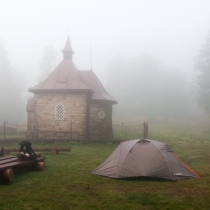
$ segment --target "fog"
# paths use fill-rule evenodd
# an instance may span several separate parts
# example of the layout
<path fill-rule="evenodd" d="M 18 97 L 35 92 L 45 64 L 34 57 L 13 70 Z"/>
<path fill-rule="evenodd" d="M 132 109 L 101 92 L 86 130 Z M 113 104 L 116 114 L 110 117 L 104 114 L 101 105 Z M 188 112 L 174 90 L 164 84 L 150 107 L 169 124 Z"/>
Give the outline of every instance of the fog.
<path fill-rule="evenodd" d="M 37 78 L 42 74 L 40 66 L 42 62 L 45 47 L 50 45 L 57 54 L 55 65 L 62 60 L 62 51 L 68 34 L 74 51 L 73 61 L 79 70 L 87 70 L 92 68 L 109 93 L 118 101 L 119 105 L 114 105 L 114 116 L 119 119 L 122 113 L 128 113 L 131 106 L 124 102 L 135 99 L 139 101 L 142 97 L 146 102 L 144 92 L 148 90 L 146 95 L 158 101 L 157 93 L 162 98 L 166 97 L 162 91 L 171 85 L 173 78 L 177 80 L 174 84 L 173 88 L 186 95 L 179 96 L 185 98 L 183 107 L 177 107 L 177 111 L 171 114 L 170 110 L 163 114 L 172 117 L 187 111 L 187 116 L 191 115 L 189 108 L 195 113 L 191 92 L 192 84 L 194 77 L 194 58 L 204 42 L 210 28 L 210 0 L 204 0 L 127 0 L 123 1 L 117 0 L 104 0 L 100 1 L 94 0 L 47 0 L 43 1 L 39 0 L 0 0 L 0 39 L 3 43 L 12 69 L 13 76 L 19 81 L 22 99 L 26 101 L 27 97 L 31 95 L 27 93 L 29 88 L 37 84 Z M 154 73 L 143 73 L 142 59 L 149 59 L 154 68 Z M 137 115 L 144 116 L 153 113 L 160 112 L 160 109 L 150 111 L 142 108 Z M 147 84 L 154 84 L 160 88 L 158 93 L 148 88 Z M 134 86 L 138 77 L 139 84 L 145 84 L 142 86 Z M 126 98 L 123 93 L 124 88 L 128 92 Z M 176 101 L 183 100 L 177 96 Z M 134 93 L 134 89 L 142 90 Z M 21 113 L 25 113 L 24 105 Z M 150 107 L 152 101 L 148 100 Z M 124 114 L 122 118 L 129 117 Z M 0 68 L 1 78 L 3 75 Z M 126 79 L 129 74 L 130 80 Z M 140 110 L 137 103 L 137 110 Z M 161 103 L 157 105 L 161 107 Z"/>

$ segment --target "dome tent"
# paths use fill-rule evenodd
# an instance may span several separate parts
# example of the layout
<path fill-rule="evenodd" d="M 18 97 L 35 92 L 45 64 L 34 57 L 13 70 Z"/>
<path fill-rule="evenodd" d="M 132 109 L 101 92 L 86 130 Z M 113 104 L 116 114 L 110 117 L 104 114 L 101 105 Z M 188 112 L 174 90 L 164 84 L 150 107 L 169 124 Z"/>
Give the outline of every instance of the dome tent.
<path fill-rule="evenodd" d="M 194 172 L 177 157 L 167 144 L 160 142 L 148 139 L 136 139 L 122 142 L 115 150 L 102 164 L 92 171 L 92 175 L 93 174 L 115 178 L 121 178 L 148 177 L 165 179 L 170 180 L 177 180 L 187 178 L 195 178 L 199 176 Z"/>

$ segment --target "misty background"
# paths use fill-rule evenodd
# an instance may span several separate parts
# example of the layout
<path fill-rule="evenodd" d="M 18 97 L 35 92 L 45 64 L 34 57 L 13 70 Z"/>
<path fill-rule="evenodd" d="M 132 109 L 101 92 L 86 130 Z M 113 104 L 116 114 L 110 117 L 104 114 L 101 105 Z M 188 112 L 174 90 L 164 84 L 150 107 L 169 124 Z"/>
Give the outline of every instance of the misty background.
<path fill-rule="evenodd" d="M 140 121 L 144 120 L 167 121 L 189 121 L 207 118 L 205 112 L 198 107 L 194 98 L 196 73 L 194 69 L 194 60 L 203 44 L 210 29 L 210 1 L 206 0 L 127 0 L 123 1 L 117 0 L 79 0 L 75 1 L 67 0 L 35 0 L 0 0 L 0 111 L 0 122 L 7 121 L 14 123 L 26 123 L 26 104 L 28 97 L 33 96 L 27 90 L 43 80 L 58 64 L 62 59 L 62 50 L 66 41 L 67 35 L 70 35 L 71 44 L 74 51 L 73 61 L 79 70 L 88 70 L 92 68 L 110 95 L 117 100 L 118 104 L 113 106 L 113 121 Z"/>

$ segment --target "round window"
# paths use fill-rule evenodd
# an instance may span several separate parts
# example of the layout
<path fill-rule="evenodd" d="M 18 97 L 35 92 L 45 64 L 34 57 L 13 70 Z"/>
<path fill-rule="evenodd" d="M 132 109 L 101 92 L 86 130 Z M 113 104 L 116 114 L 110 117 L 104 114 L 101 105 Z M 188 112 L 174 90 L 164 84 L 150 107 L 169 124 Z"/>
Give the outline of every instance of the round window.
<path fill-rule="evenodd" d="M 98 115 L 100 119 L 104 119 L 105 117 L 105 113 L 102 111 L 100 111 Z"/>

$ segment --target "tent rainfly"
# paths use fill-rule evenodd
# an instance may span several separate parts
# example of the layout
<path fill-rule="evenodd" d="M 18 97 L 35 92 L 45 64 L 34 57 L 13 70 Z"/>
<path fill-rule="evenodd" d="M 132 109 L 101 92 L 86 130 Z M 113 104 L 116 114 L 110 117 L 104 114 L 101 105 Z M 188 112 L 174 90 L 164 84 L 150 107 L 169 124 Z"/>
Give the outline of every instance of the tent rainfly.
<path fill-rule="evenodd" d="M 178 180 L 188 178 L 195 178 L 199 176 L 194 172 L 177 157 L 167 144 L 153 140 L 147 139 L 134 139 L 136 140 L 131 140 L 119 143 L 120 144 L 116 149 L 102 164 L 92 171 L 92 175 L 93 174 L 115 178 L 124 178 L 145 177 L 158 178 L 170 180 Z"/>

